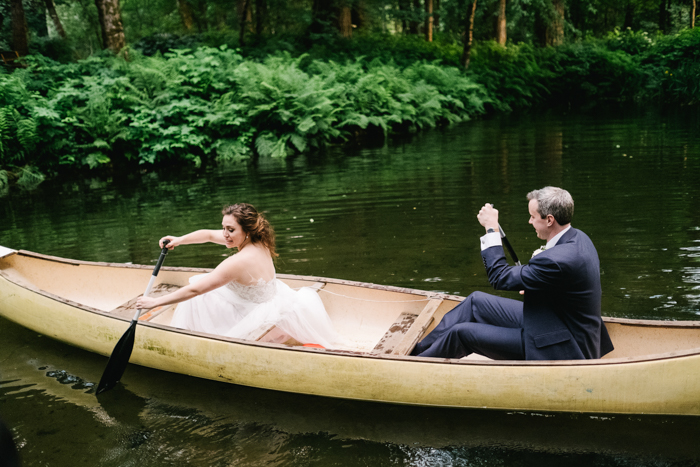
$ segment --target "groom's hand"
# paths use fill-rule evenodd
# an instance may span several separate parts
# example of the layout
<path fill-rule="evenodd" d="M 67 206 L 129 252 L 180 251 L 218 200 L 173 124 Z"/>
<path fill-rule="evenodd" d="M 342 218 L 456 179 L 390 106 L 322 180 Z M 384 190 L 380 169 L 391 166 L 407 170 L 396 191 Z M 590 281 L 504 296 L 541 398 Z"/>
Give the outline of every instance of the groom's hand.
<path fill-rule="evenodd" d="M 492 228 L 497 231 L 499 230 L 498 211 L 492 205 L 487 203 L 480 210 L 477 216 L 478 221 L 483 227 L 487 229 Z"/>

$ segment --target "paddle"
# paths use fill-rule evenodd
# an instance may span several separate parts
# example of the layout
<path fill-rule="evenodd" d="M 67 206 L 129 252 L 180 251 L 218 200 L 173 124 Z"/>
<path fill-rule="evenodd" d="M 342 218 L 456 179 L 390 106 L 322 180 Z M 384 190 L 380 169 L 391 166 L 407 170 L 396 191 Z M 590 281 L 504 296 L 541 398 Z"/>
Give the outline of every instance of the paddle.
<path fill-rule="evenodd" d="M 508 238 L 507 238 L 503 229 L 499 223 L 499 229 L 501 238 L 504 245 L 508 251 L 516 266 L 520 266 L 521 264 Z"/>
<path fill-rule="evenodd" d="M 505 246 L 514 262 L 516 266 L 520 266 L 521 264 L 512 246 L 503 229 L 499 223 L 499 230 L 503 245 Z M 495 206 L 491 203 L 488 203 L 493 207 Z"/>
<path fill-rule="evenodd" d="M 141 310 L 137 309 L 130 326 L 117 343 L 109 359 L 96 391 L 97 395 L 114 387 L 120 380 L 124 372 L 129 360 L 134 346 L 135 332 Z M 168 252 L 167 245 L 170 240 L 164 240 L 161 253 L 143 296 L 148 296 L 162 264 Z"/>

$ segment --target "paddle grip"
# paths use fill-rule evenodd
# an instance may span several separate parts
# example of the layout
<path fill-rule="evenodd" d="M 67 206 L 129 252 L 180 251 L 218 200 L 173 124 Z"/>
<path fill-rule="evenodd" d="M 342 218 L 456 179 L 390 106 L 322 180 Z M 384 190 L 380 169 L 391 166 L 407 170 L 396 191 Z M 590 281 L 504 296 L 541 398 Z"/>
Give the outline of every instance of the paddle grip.
<path fill-rule="evenodd" d="M 169 250 L 168 251 L 167 245 L 170 241 L 166 239 L 166 240 L 163 241 L 163 247 L 160 255 L 156 265 L 152 274 L 154 277 L 157 276 L 165 258 Z"/>

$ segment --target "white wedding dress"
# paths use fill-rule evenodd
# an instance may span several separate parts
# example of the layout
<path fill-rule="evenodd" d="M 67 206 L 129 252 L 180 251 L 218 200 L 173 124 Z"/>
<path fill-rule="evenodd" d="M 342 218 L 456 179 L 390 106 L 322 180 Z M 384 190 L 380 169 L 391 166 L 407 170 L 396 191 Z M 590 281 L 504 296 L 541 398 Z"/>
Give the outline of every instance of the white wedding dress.
<path fill-rule="evenodd" d="M 318 293 L 308 287 L 294 290 L 279 280 L 273 278 L 269 283 L 260 278 L 257 284 L 245 285 L 235 282 L 230 282 L 224 286 L 181 303 L 176 307 L 171 325 L 175 327 L 236 338 L 247 339 L 262 326 L 277 326 L 277 339 L 272 342 L 282 342 L 291 337 L 303 344 L 317 344 L 327 348 L 332 348 L 338 337 Z M 206 275 L 198 275 L 190 278 L 190 283 L 195 282 Z"/>

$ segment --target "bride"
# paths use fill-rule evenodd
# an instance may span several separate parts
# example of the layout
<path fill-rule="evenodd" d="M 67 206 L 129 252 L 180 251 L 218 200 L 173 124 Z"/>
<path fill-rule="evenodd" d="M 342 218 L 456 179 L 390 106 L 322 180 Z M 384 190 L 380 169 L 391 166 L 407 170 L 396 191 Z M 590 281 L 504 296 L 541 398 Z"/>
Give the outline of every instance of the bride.
<path fill-rule="evenodd" d="M 166 248 L 171 249 L 181 245 L 211 242 L 224 245 L 228 248 L 237 248 L 238 252 L 225 260 L 209 274 L 195 276 L 190 279 L 190 284 L 170 294 L 156 298 L 142 297 L 136 303 L 137 308 L 146 309 L 177 303 L 171 326 L 242 339 L 251 338 L 259 328 L 276 326 L 283 333 L 273 342 L 282 342 L 291 337 L 303 344 L 314 344 L 329 348 L 337 339 L 337 335 L 316 291 L 306 288 L 295 291 L 276 278 L 273 257 L 276 257 L 274 231 L 266 219 L 251 204 L 241 203 L 223 208 L 222 230 L 199 230 L 180 237 L 166 236 L 160 239 L 159 243 L 162 249 L 165 240 L 170 240 Z"/>

